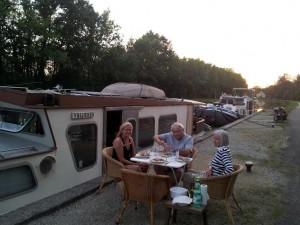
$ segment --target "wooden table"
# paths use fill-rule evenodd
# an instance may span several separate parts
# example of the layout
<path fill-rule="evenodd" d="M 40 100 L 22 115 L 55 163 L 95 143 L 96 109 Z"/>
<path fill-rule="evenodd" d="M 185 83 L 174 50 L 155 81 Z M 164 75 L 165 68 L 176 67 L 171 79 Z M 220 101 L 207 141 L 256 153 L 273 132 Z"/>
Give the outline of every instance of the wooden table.
<path fill-rule="evenodd" d="M 172 200 L 168 200 L 165 202 L 165 206 L 170 209 L 169 211 L 168 220 L 167 224 L 169 225 L 176 221 L 176 218 L 177 210 L 179 210 L 187 212 L 194 214 L 200 215 L 202 217 L 203 221 L 204 222 L 200 224 L 208 225 L 207 220 L 206 209 L 206 205 L 202 206 L 199 208 L 193 207 L 193 205 L 183 206 L 176 204 L 172 204 Z"/>

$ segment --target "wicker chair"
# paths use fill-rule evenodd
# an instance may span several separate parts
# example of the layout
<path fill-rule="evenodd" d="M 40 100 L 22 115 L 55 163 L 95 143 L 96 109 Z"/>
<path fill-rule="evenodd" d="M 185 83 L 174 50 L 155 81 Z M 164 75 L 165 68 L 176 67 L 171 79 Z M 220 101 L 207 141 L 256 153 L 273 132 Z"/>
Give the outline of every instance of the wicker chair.
<path fill-rule="evenodd" d="M 230 203 L 230 199 L 232 198 L 234 202 L 240 211 L 242 211 L 236 199 L 233 190 L 234 192 L 234 187 L 237 177 L 243 170 L 243 166 L 241 165 L 234 165 L 234 172 L 230 174 L 222 176 L 214 176 L 206 178 L 201 178 L 201 183 L 203 184 L 207 184 L 208 188 L 208 193 L 211 199 L 222 200 L 226 201 L 225 202 L 225 206 L 229 217 L 233 225 L 234 224 L 235 224 L 232 213 L 232 209 Z"/>
<path fill-rule="evenodd" d="M 122 208 L 120 212 L 116 221 L 117 225 L 120 223 L 125 210 L 127 207 L 130 200 L 149 204 L 150 225 L 154 225 L 154 204 L 160 201 L 161 199 L 169 194 L 170 185 L 169 180 L 169 176 L 148 174 L 126 169 L 122 169 L 122 177 L 124 182 L 125 188 L 125 197 Z"/>
<path fill-rule="evenodd" d="M 108 178 L 113 178 L 113 181 L 117 181 L 117 182 L 122 180 L 121 172 L 121 168 L 122 169 L 126 167 L 120 162 L 112 158 L 113 147 L 107 147 L 102 150 L 102 154 L 103 164 L 104 175 L 102 179 L 101 184 L 97 192 L 101 192 L 101 191 L 105 185 L 111 182 L 112 180 Z"/>

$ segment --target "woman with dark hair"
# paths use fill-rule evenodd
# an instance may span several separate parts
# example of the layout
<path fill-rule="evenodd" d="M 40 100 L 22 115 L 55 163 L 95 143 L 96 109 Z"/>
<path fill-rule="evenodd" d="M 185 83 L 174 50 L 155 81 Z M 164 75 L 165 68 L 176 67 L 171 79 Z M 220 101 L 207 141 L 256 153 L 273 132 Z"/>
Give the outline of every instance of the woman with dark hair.
<path fill-rule="evenodd" d="M 138 171 L 141 171 L 141 168 L 139 164 L 134 162 L 130 161 L 130 158 L 135 156 L 135 145 L 132 136 L 133 127 L 131 123 L 129 122 L 124 122 L 120 127 L 115 139 L 114 138 L 113 145 L 113 152 L 112 157 L 117 160 L 124 164 L 126 168 L 131 169 Z"/>
<path fill-rule="evenodd" d="M 233 169 L 232 158 L 229 146 L 229 139 L 228 132 L 227 132 L 223 130 L 216 130 L 213 135 L 212 138 L 214 145 L 217 149 L 216 153 L 211 161 L 209 169 L 207 172 L 208 177 L 209 176 L 218 176 L 232 173 Z"/>

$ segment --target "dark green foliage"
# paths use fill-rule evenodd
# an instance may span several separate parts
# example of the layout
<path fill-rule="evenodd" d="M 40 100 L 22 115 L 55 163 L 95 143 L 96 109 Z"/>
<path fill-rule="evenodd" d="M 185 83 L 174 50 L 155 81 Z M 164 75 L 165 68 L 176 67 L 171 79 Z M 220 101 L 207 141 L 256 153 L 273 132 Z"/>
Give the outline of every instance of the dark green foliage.
<path fill-rule="evenodd" d="M 121 81 L 134 82 L 149 84 L 165 90 L 167 96 L 195 98 L 200 97 L 218 97 L 223 92 L 230 92 L 233 87 L 247 87 L 246 81 L 240 75 L 229 69 L 220 68 L 197 59 L 179 58 L 173 50 L 170 41 L 164 37 L 151 31 L 136 40 L 130 40 L 126 47 L 122 45 L 118 27 L 109 17 L 109 11 L 105 11 L 100 15 L 94 11 L 93 7 L 85 0 L 0 0 L 0 85 L 10 85 L 27 86 L 33 88 L 48 88 L 60 84 L 65 88 L 87 89 L 99 91 L 108 84 Z"/>
<path fill-rule="evenodd" d="M 268 87 L 263 90 L 266 92 L 268 98 L 278 99 L 287 100 L 295 100 L 299 101 L 300 99 L 300 75 L 297 75 L 296 79 L 291 79 L 289 75 L 285 74 L 281 76 L 280 76 L 276 84 Z"/>

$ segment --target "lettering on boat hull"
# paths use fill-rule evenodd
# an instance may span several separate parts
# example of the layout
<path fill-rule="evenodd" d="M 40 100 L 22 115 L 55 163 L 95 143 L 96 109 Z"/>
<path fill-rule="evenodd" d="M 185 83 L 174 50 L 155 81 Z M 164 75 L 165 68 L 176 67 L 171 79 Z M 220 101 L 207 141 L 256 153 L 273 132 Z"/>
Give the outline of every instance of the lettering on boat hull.
<path fill-rule="evenodd" d="M 77 120 L 88 119 L 92 119 L 94 117 L 94 113 L 92 112 L 72 112 L 71 115 L 71 120 Z"/>

